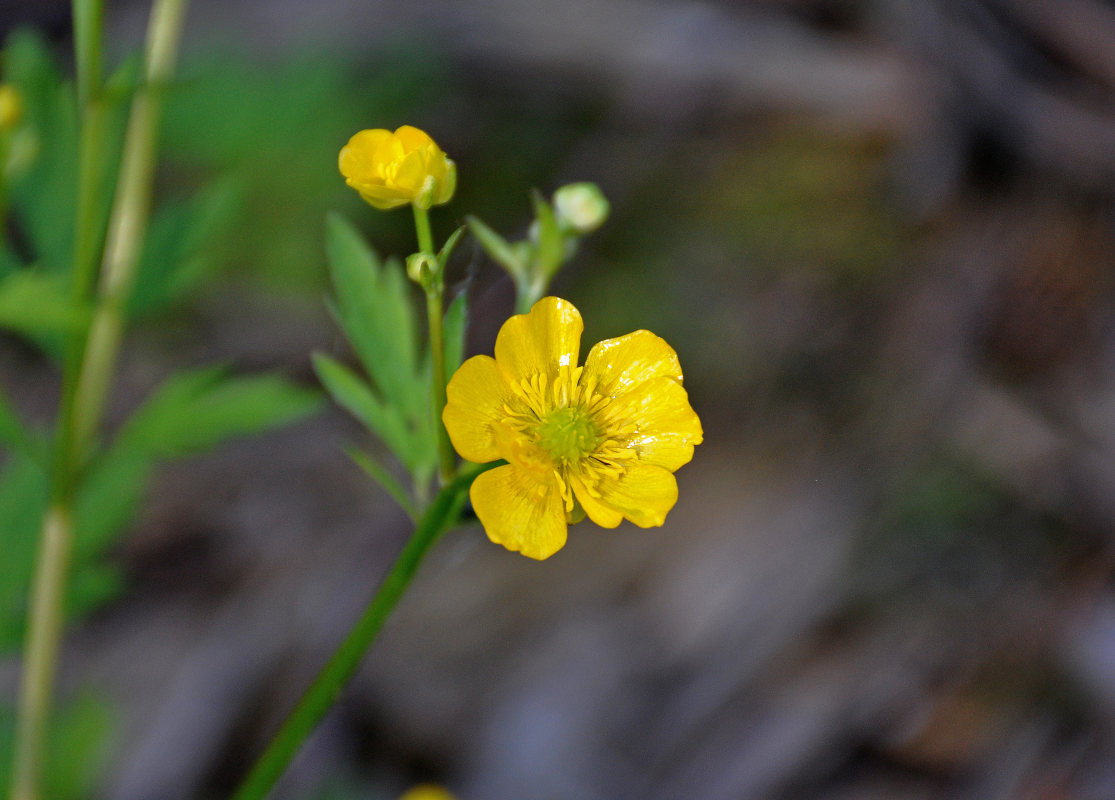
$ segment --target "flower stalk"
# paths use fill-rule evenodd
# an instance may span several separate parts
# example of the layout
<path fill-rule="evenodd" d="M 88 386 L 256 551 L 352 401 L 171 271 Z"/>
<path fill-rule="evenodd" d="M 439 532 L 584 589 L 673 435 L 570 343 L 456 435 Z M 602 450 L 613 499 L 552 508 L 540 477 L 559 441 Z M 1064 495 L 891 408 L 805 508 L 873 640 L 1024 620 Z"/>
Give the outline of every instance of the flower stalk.
<path fill-rule="evenodd" d="M 456 458 L 441 418 L 447 399 L 446 390 L 447 382 L 443 326 L 444 305 L 443 298 L 444 290 L 443 265 L 436 255 L 427 210 L 414 203 L 413 212 L 420 257 L 425 256 L 423 262 L 433 267 L 432 274 L 417 276 L 426 296 L 428 332 L 431 361 L 431 390 L 433 422 L 437 435 L 440 478 L 442 485 L 448 484 L 453 478 L 456 468 Z"/>
<path fill-rule="evenodd" d="M 420 521 L 414 533 L 398 557 L 362 615 L 285 722 L 234 795 L 232 800 L 261 800 L 266 797 L 309 735 L 332 706 L 359 666 L 378 633 L 410 583 L 426 554 L 442 534 L 457 524 L 473 480 L 481 473 L 498 464 L 475 466 L 443 487 Z"/>
<path fill-rule="evenodd" d="M 156 0 L 148 29 L 144 83 L 133 100 L 105 253 L 101 265 L 97 304 L 87 337 L 75 336 L 68 342 L 62 405 L 54 445 L 51 498 L 44 520 L 34 572 L 16 730 L 11 800 L 37 800 L 41 795 L 41 773 L 63 621 L 63 601 L 73 547 L 73 497 L 81 466 L 100 422 L 122 335 L 124 309 L 133 286 L 148 217 L 160 107 L 159 93 L 174 71 L 186 0 Z M 96 158 L 103 130 L 103 110 L 100 106 L 101 34 L 103 7 L 101 0 L 74 0 L 74 18 L 82 128 L 79 159 L 79 202 L 73 290 L 75 300 L 84 300 L 96 281 L 96 251 L 100 236 L 94 224 L 98 178 Z"/>

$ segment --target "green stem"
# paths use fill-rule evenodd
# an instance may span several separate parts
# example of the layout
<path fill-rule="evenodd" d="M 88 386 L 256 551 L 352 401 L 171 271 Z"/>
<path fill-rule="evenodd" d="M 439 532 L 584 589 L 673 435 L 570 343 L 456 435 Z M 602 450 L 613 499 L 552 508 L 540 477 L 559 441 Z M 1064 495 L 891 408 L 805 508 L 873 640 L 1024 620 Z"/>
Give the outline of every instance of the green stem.
<path fill-rule="evenodd" d="M 125 307 L 134 284 L 150 207 L 162 89 L 171 76 L 176 55 L 186 0 L 156 0 L 148 30 L 146 62 L 146 82 L 134 99 L 125 140 L 123 157 L 100 276 L 100 301 L 94 313 L 76 390 L 73 449 L 80 456 L 90 441 L 102 415 L 123 329 Z"/>
<path fill-rule="evenodd" d="M 102 52 L 103 0 L 74 0 L 72 6 L 78 98 L 79 105 L 84 108 L 100 93 L 102 74 Z"/>
<path fill-rule="evenodd" d="M 365 611 L 293 711 L 234 795 L 233 800 L 261 800 L 265 798 L 308 736 L 332 706 L 360 664 L 374 639 L 414 576 L 423 558 L 441 534 L 456 524 L 472 482 L 478 474 L 498 463 L 478 467 L 457 478 L 442 489 L 422 518 L 414 533 L 397 559 Z"/>
<path fill-rule="evenodd" d="M 447 383 L 443 328 L 443 303 L 444 281 L 440 272 L 424 285 L 426 296 L 428 330 L 432 372 L 432 384 L 431 391 L 432 403 L 431 412 L 437 437 L 440 476 L 442 485 L 449 484 L 456 472 L 456 457 L 442 419 L 442 413 L 447 403 L 446 387 Z M 427 210 L 412 205 L 417 237 L 420 251 L 436 258 Z"/>
<path fill-rule="evenodd" d="M 19 717 L 17 726 L 10 800 L 34 800 L 40 796 L 39 783 L 44 757 L 44 749 L 57 657 L 57 650 L 62 628 L 62 598 L 73 537 L 72 521 L 68 507 L 54 505 L 46 513 L 34 579 L 23 677 L 19 697 Z"/>
<path fill-rule="evenodd" d="M 420 251 L 436 257 L 436 252 L 433 245 L 432 233 L 427 210 L 412 205 L 418 243 Z"/>
<path fill-rule="evenodd" d="M 437 434 L 440 474 L 443 486 L 451 481 L 456 471 L 456 457 L 442 419 L 442 413 L 447 403 L 446 365 L 443 329 L 443 305 L 439 282 L 438 290 L 428 289 L 426 297 L 430 347 L 432 362 L 432 407 L 435 429 Z"/>
<path fill-rule="evenodd" d="M 147 220 L 150 199 L 159 108 L 158 93 L 172 73 L 186 0 L 156 0 L 148 30 L 145 85 L 138 90 L 132 107 L 105 254 L 100 273 L 100 298 L 85 342 L 76 337 L 68 343 L 62 406 L 54 447 L 51 498 L 41 532 L 31 593 L 26 647 L 17 720 L 11 800 L 37 800 L 41 795 L 40 782 L 63 618 L 63 603 L 74 538 L 72 508 L 81 462 L 99 426 L 123 326 L 123 310 L 132 287 Z M 79 92 L 83 105 L 74 294 L 79 301 L 93 289 L 99 232 L 95 230 L 95 193 L 99 175 L 94 159 L 98 150 L 103 123 L 99 116 L 101 0 L 74 0 Z"/>

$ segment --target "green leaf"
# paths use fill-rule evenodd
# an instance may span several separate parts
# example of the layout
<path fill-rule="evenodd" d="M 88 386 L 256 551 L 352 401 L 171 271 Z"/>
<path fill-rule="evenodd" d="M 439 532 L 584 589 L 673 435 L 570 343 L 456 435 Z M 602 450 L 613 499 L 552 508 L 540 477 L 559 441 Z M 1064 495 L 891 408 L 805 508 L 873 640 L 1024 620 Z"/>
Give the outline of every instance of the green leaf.
<path fill-rule="evenodd" d="M 315 353 L 313 357 L 314 369 L 322 383 L 337 403 L 359 420 L 370 430 L 379 436 L 388 447 L 408 469 L 412 468 L 415 456 L 412 438 L 405 423 L 397 410 L 383 403 L 367 383 L 341 363 L 323 354 Z"/>
<path fill-rule="evenodd" d="M 0 652 L 18 649 L 22 643 L 27 607 L 27 595 L 30 584 L 38 536 L 48 496 L 48 481 L 46 472 L 34 461 L 19 452 L 12 455 L 0 476 L 0 540 L 3 544 L 3 556 L 0 560 Z"/>
<path fill-rule="evenodd" d="M 336 314 L 362 364 L 387 403 L 410 417 L 425 400 L 424 388 L 416 379 L 416 324 L 408 286 L 401 266 L 390 262 L 384 265 L 352 225 L 334 213 L 327 218 L 327 251 L 336 298 Z"/>
<path fill-rule="evenodd" d="M 76 198 L 75 188 L 78 165 L 78 130 L 77 107 L 72 84 L 63 80 L 49 45 L 37 34 L 21 30 L 9 36 L 4 51 L 4 77 L 21 91 L 28 128 L 37 136 L 38 148 L 31 168 L 12 179 L 11 198 L 33 262 L 52 274 L 68 274 L 72 268 Z M 95 195 L 100 201 L 94 215 L 97 230 L 104 230 L 108 218 L 130 98 L 130 89 L 134 82 L 135 65 L 128 65 L 112 78 L 100 98 L 104 124 L 97 161 L 99 186 Z"/>
<path fill-rule="evenodd" d="M 153 315 L 169 307 L 196 286 L 216 268 L 217 264 L 208 251 L 207 245 L 225 234 L 236 220 L 242 200 L 242 192 L 238 181 L 224 180 L 209 185 L 186 201 L 164 206 L 154 214 L 147 231 L 135 286 L 129 302 L 129 313 L 134 316 Z"/>
<path fill-rule="evenodd" d="M 38 435 L 27 427 L 3 392 L 0 390 L 0 447 L 19 451 L 27 455 L 40 459 L 45 458 L 45 444 Z"/>
<path fill-rule="evenodd" d="M 444 320 L 445 359 L 447 374 L 447 378 L 452 376 L 463 362 L 468 315 L 467 292 L 461 291 L 449 305 Z"/>
<path fill-rule="evenodd" d="M 538 239 L 536 249 L 537 266 L 547 283 L 562 265 L 565 255 L 565 240 L 552 208 L 539 192 L 535 191 L 532 195 L 532 200 L 538 225 Z"/>
<path fill-rule="evenodd" d="M 62 331 L 80 330 L 89 322 L 89 309 L 75 306 L 70 299 L 65 281 L 59 276 L 49 275 L 33 270 L 21 270 L 0 280 L 0 327 L 34 336 Z"/>
<path fill-rule="evenodd" d="M 449 259 L 464 233 L 466 226 L 459 226 L 449 237 L 437 255 L 437 259 L 440 274 L 444 275 L 445 268 Z"/>
<path fill-rule="evenodd" d="M 121 534 L 137 515 L 157 462 L 151 453 L 124 445 L 111 447 L 94 459 L 83 476 L 74 500 L 74 563 L 90 562 L 101 554 Z M 73 606 L 76 613 L 90 607 L 75 601 Z"/>
<path fill-rule="evenodd" d="M 166 381 L 124 425 L 114 445 L 160 458 L 173 458 L 204 451 L 231 437 L 250 434 L 295 421 L 320 409 L 321 396 L 316 392 L 296 386 L 277 375 L 238 377 L 228 376 L 222 367 L 211 367 L 176 375 Z"/>
<path fill-rule="evenodd" d="M 502 266 L 515 279 L 516 283 L 526 280 L 526 265 L 507 241 L 477 217 L 470 215 L 465 218 L 469 230 L 492 259 Z"/>
<path fill-rule="evenodd" d="M 390 472 L 371 455 L 354 447 L 346 447 L 345 452 L 359 467 L 382 487 L 403 509 L 413 521 L 417 522 L 419 517 L 418 511 L 409 494 Z"/>
<path fill-rule="evenodd" d="M 72 701 L 61 704 L 54 715 L 45 754 L 46 763 L 43 772 L 42 796 L 57 800 L 83 800 L 97 795 L 97 782 L 110 754 L 109 742 L 114 726 L 113 715 L 110 706 L 104 701 L 91 695 L 81 695 Z M 9 786 L 11 759 L 9 755 L 13 750 L 16 713 L 10 707 L 0 707 L 0 785 Z"/>

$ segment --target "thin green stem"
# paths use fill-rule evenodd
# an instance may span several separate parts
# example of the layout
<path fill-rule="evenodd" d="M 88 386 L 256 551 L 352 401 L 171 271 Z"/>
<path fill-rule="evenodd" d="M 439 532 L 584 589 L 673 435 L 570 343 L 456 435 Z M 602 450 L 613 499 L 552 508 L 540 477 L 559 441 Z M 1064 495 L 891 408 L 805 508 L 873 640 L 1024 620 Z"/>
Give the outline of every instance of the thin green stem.
<path fill-rule="evenodd" d="M 447 402 L 446 386 L 447 382 L 443 327 L 444 306 L 443 302 L 444 280 L 439 268 L 438 272 L 424 287 L 426 296 L 428 331 L 432 373 L 431 400 L 431 412 L 437 437 L 440 476 L 442 485 L 449 484 L 456 472 L 456 457 L 442 419 L 442 414 Z M 436 258 L 427 210 L 412 205 L 419 250 Z"/>
<path fill-rule="evenodd" d="M 412 204 L 417 239 L 420 251 L 436 257 L 436 250 L 434 249 L 431 228 L 429 220 L 428 211 Z"/>
<path fill-rule="evenodd" d="M 29 632 L 19 696 L 19 717 L 17 726 L 10 800 L 35 800 L 40 797 L 39 783 L 44 757 L 44 750 L 57 658 L 57 647 L 62 627 L 62 606 L 60 599 L 63 593 L 73 536 L 72 518 L 66 506 L 54 505 L 46 513 L 32 590 Z"/>
<path fill-rule="evenodd" d="M 158 93 L 172 73 L 186 0 L 156 0 L 148 30 L 145 85 L 139 89 L 133 102 L 107 244 L 100 273 L 100 296 L 86 341 L 76 338 L 69 342 L 58 433 L 54 443 L 51 501 L 44 518 L 31 591 L 27 638 L 18 709 L 11 800 L 37 800 L 41 795 L 40 783 L 63 617 L 63 602 L 74 538 L 72 507 L 81 462 L 99 426 L 123 326 L 123 310 L 132 287 L 148 218 L 159 108 Z M 83 104 L 74 294 L 79 301 L 92 291 L 99 233 L 95 228 L 95 194 L 99 176 L 94 159 L 99 148 L 103 122 L 99 111 L 101 0 L 75 0 L 75 32 L 78 42 L 79 95 Z"/>
<path fill-rule="evenodd" d="M 185 0 L 156 0 L 148 31 L 146 62 L 146 82 L 134 99 L 126 135 L 118 185 L 106 242 L 99 287 L 100 301 L 94 313 L 76 390 L 73 449 L 80 455 L 91 440 L 101 418 L 122 335 L 125 306 L 133 288 L 150 207 L 162 89 L 172 74 L 185 7 Z"/>
<path fill-rule="evenodd" d="M 102 52 L 103 0 L 73 0 L 72 8 L 78 97 L 79 106 L 85 107 L 100 93 L 102 74 Z"/>
<path fill-rule="evenodd" d="M 443 302 L 439 284 L 439 290 L 428 289 L 426 297 L 432 372 L 432 409 L 437 436 L 440 474 L 443 485 L 451 481 L 456 471 L 457 461 L 442 418 L 442 413 L 447 403 L 445 348 L 443 330 Z"/>
<path fill-rule="evenodd" d="M 423 516 L 410 540 L 400 554 L 367 608 L 276 735 L 234 795 L 233 800 L 261 800 L 266 797 L 308 736 L 332 706 L 361 663 L 368 649 L 414 576 L 421 562 L 440 535 L 457 523 L 471 484 L 478 474 L 498 464 L 482 465 L 462 475 L 442 489 Z"/>

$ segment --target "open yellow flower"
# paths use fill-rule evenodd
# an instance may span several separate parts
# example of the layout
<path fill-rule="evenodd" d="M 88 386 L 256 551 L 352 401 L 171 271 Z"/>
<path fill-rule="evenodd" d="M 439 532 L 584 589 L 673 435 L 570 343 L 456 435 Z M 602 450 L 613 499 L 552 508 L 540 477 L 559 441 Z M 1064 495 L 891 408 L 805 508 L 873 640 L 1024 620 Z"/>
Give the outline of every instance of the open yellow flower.
<path fill-rule="evenodd" d="M 357 190 L 364 200 L 376 208 L 385 210 L 409 204 L 425 209 L 448 202 L 454 193 L 456 185 L 456 166 L 425 132 L 412 126 L 401 126 L 394 132 L 384 129 L 363 130 L 352 136 L 339 155 L 339 168 L 348 185 Z"/>
<path fill-rule="evenodd" d="M 495 357 L 476 356 L 465 361 L 449 382 L 443 419 L 454 447 L 463 458 L 480 464 L 505 458 L 509 463 L 478 475 L 471 488 L 472 505 L 491 540 L 535 559 L 545 559 L 565 545 L 568 524 L 587 516 L 602 527 L 615 527 L 625 518 L 642 527 L 661 525 L 678 497 L 673 472 L 692 458 L 693 448 L 703 440 L 700 421 L 688 401 L 676 352 L 662 339 L 644 329 L 596 344 L 582 366 L 578 366 L 582 318 L 571 302 L 547 296 L 536 303 L 528 314 L 512 316 L 502 327 L 495 343 Z"/>

